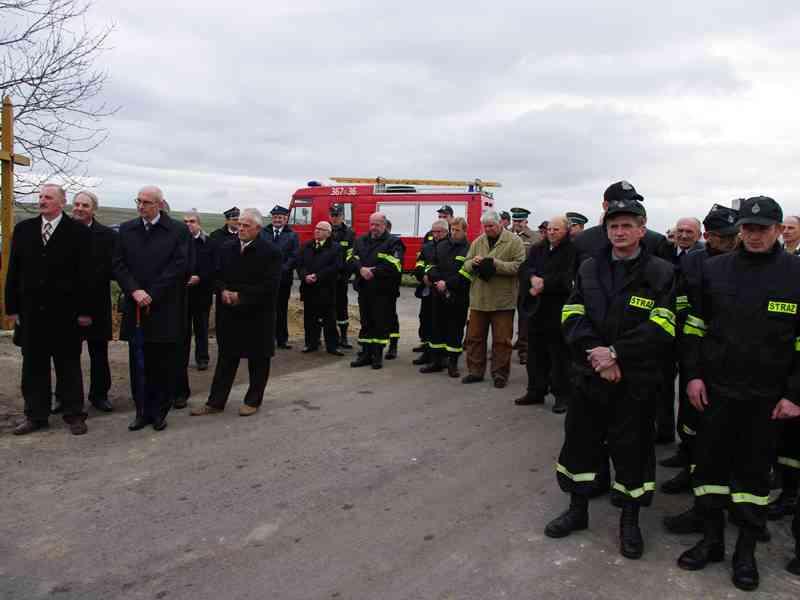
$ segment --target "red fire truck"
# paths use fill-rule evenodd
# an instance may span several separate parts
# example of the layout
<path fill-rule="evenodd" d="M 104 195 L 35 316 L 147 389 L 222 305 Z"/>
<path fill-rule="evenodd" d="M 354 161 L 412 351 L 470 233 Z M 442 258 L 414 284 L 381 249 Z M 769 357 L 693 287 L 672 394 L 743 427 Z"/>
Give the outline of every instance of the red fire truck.
<path fill-rule="evenodd" d="M 483 212 L 494 207 L 493 195 L 484 188 L 502 187 L 498 182 L 476 180 L 462 181 L 410 179 L 358 178 L 332 177 L 333 185 L 327 185 L 311 180 L 306 187 L 297 190 L 292 196 L 290 207 L 289 223 L 298 234 L 302 243 L 313 238 L 313 227 L 318 221 L 329 220 L 329 208 L 333 203 L 344 206 L 344 221 L 354 229 L 357 236 L 368 232 L 369 215 L 378 211 L 384 213 L 392 224 L 392 233 L 402 239 L 406 247 L 404 271 L 412 271 L 425 234 L 437 217 L 437 209 L 444 205 L 452 206 L 455 216 L 464 217 L 468 222 L 467 234 L 470 241 L 481 234 L 480 216 Z"/>

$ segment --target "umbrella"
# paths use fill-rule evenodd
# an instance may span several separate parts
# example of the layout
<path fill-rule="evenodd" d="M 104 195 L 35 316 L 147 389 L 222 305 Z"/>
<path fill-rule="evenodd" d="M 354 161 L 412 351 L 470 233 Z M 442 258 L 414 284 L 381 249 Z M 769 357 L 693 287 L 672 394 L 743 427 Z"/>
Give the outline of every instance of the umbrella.
<path fill-rule="evenodd" d="M 133 393 L 136 404 L 142 412 L 142 417 L 155 416 L 147 414 L 149 406 L 145 373 L 144 334 L 142 326 L 142 322 L 141 307 L 136 303 L 136 324 L 134 333 L 129 343 L 131 356 Z"/>

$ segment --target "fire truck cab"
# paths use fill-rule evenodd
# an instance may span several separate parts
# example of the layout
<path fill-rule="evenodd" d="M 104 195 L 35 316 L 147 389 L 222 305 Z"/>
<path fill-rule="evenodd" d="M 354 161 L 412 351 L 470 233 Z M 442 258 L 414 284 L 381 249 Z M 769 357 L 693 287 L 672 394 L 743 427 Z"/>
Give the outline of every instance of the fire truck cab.
<path fill-rule="evenodd" d="M 344 222 L 353 228 L 357 237 L 368 232 L 369 216 L 375 212 L 383 212 L 392 224 L 392 234 L 401 238 L 406 247 L 403 271 L 412 271 L 424 237 L 437 217 L 437 210 L 443 205 L 452 206 L 455 216 L 465 218 L 467 222 L 467 238 L 472 241 L 482 232 L 480 218 L 483 212 L 494 207 L 493 195 L 483 188 L 502 186 L 496 182 L 433 180 L 414 179 L 350 178 L 333 177 L 333 185 L 325 185 L 316 181 L 310 181 L 306 187 L 298 189 L 291 197 L 289 223 L 297 233 L 302 243 L 313 238 L 313 227 L 320 221 L 329 220 L 329 210 L 332 203 L 344 206 Z"/>

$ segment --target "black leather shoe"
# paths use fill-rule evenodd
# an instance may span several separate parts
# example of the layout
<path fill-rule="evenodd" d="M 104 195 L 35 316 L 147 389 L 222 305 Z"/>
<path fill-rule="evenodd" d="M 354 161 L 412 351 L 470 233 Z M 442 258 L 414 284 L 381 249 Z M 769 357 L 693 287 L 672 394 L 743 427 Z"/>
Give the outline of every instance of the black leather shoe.
<path fill-rule="evenodd" d="M 789 572 L 795 575 L 800 576 L 800 548 L 798 548 L 796 557 L 794 558 L 787 564 L 786 569 Z"/>
<path fill-rule="evenodd" d="M 483 377 L 471 374 L 469 374 L 462 378 L 461 382 L 464 384 L 469 384 L 474 383 L 481 382 L 485 379 Z"/>
<path fill-rule="evenodd" d="M 127 428 L 131 431 L 135 431 L 143 429 L 149 422 L 149 419 L 142 416 L 136 416 L 130 423 Z"/>
<path fill-rule="evenodd" d="M 708 563 L 721 562 L 724 560 L 725 551 L 724 542 L 720 540 L 709 540 L 704 536 L 696 545 L 681 554 L 677 562 L 678 566 L 683 569 L 693 571 L 704 569 Z"/>
<path fill-rule="evenodd" d="M 197 369 L 200 371 L 204 371 L 208 369 L 208 362 L 204 362 L 206 361 L 202 362 L 199 362 L 197 365 Z"/>
<path fill-rule="evenodd" d="M 746 591 L 751 591 L 758 588 L 760 579 L 754 554 L 755 550 L 756 540 L 752 533 L 741 530 L 737 542 L 735 551 L 732 560 L 732 580 L 735 586 L 740 589 Z"/>
<path fill-rule="evenodd" d="M 25 435 L 36 431 L 48 429 L 49 427 L 49 423 L 45 421 L 37 421 L 26 418 L 23 422 L 16 426 L 12 433 L 15 435 Z"/>
<path fill-rule="evenodd" d="M 795 491 L 787 493 L 782 491 L 776 501 L 769 505 L 767 512 L 767 518 L 772 521 L 780 520 L 785 516 L 794 515 L 798 499 L 797 492 Z"/>
<path fill-rule="evenodd" d="M 566 412 L 568 407 L 566 402 L 563 399 L 556 397 L 555 402 L 552 408 L 552 412 L 556 414 L 562 414 Z"/>
<path fill-rule="evenodd" d="M 173 404 L 173 408 L 178 409 L 182 409 L 187 408 L 188 404 L 188 398 L 184 397 L 177 397 L 174 402 Z"/>
<path fill-rule="evenodd" d="M 427 352 L 423 352 L 420 356 L 411 361 L 413 365 L 425 365 L 431 362 L 433 360 Z"/>
<path fill-rule="evenodd" d="M 424 343 L 412 348 L 412 352 L 416 353 L 425 352 L 427 349 L 427 344 Z"/>
<path fill-rule="evenodd" d="M 514 404 L 520 406 L 543 404 L 544 402 L 544 397 L 529 392 L 524 395 L 514 400 Z"/>
<path fill-rule="evenodd" d="M 641 558 L 644 549 L 644 545 L 639 523 L 639 505 L 627 502 L 623 506 L 620 521 L 620 531 L 619 535 L 620 547 L 620 554 L 629 559 L 637 559 Z"/>
<path fill-rule="evenodd" d="M 89 402 L 98 410 L 102 412 L 113 412 L 113 407 L 107 397 L 102 399 L 93 399 Z"/>
<path fill-rule="evenodd" d="M 674 477 L 661 485 L 661 491 L 666 494 L 673 494 L 690 493 L 692 490 L 691 475 L 688 469 L 684 468 Z"/>
<path fill-rule="evenodd" d="M 70 430 L 73 435 L 82 435 L 88 433 L 88 428 L 85 421 L 84 417 L 71 417 L 70 420 L 66 421 Z"/>
<path fill-rule="evenodd" d="M 160 431 L 164 430 L 167 426 L 166 415 L 158 418 L 153 421 L 152 426 L 155 431 Z"/>
<path fill-rule="evenodd" d="M 662 521 L 666 530 L 671 533 L 676 534 L 682 534 L 702 533 L 704 530 L 702 517 L 696 511 L 694 506 L 686 511 L 677 515 L 669 516 L 664 517 Z"/>
<path fill-rule="evenodd" d="M 545 535 L 551 538 L 560 538 L 565 537 L 576 531 L 584 530 L 588 528 L 588 508 L 571 505 L 565 512 L 549 522 L 546 526 L 544 531 Z"/>
<path fill-rule="evenodd" d="M 344 353 L 338 350 L 327 350 L 327 352 L 328 354 L 341 357 L 344 356 Z"/>

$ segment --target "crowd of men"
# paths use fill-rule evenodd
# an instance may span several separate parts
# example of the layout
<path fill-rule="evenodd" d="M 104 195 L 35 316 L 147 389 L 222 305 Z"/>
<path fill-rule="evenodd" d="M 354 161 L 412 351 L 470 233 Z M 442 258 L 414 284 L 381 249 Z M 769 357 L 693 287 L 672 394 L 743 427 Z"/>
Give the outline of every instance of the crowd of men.
<path fill-rule="evenodd" d="M 755 544 L 770 537 L 765 521 L 794 514 L 795 555 L 786 569 L 800 576 L 800 314 L 800 217 L 786 216 L 775 200 L 762 196 L 739 200 L 737 209 L 714 204 L 703 221 L 681 217 L 668 238 L 648 229 L 644 197 L 623 180 L 604 190 L 601 223 L 585 229 L 588 219 L 576 212 L 553 216 L 535 231 L 528 228 L 528 209 L 481 215 L 482 234 L 469 242 L 466 221 L 445 204 L 425 237 L 414 267 L 419 313 L 418 371 L 460 377 L 459 356 L 466 353 L 464 385 L 482 382 L 488 368 L 494 388 L 507 386 L 514 347 L 528 372 L 527 390 L 515 405 L 541 405 L 551 393 L 554 413 L 566 413 L 564 441 L 555 471 L 560 488 L 569 495 L 569 508 L 546 525 L 545 535 L 557 539 L 587 528 L 589 500 L 609 491 L 620 510 L 619 539 L 621 556 L 636 560 L 644 554 L 639 508 L 650 506 L 655 488 L 655 444 L 680 440 L 678 452 L 661 463 L 681 470 L 661 487 L 667 493 L 693 492 L 694 502 L 684 513 L 664 518 L 664 526 L 675 534 L 702 533 L 702 539 L 678 558 L 680 568 L 696 571 L 724 559 L 725 510 L 739 531 L 732 563 L 732 583 L 746 591 L 759 587 Z M 304 309 L 304 353 L 319 351 L 323 338 L 327 353 L 339 357 L 349 348 L 349 282 L 357 293 L 360 325 L 352 367 L 383 368 L 384 360 L 396 358 L 399 333 L 397 306 L 406 248 L 383 213 L 371 214 L 367 233 L 358 236 L 344 223 L 341 206 L 332 205 L 329 220 L 315 223 L 313 239 L 301 245 L 283 206 L 273 208 L 269 225 L 257 209 L 229 209 L 224 226 L 207 236 L 195 211 L 174 220 L 159 187 L 147 186 L 137 194 L 138 217 L 120 225 L 118 233 L 96 221 L 97 197 L 86 190 L 75 195 L 71 217 L 64 214 L 66 195 L 61 186 L 44 185 L 39 196 L 40 217 L 20 222 L 15 228 L 6 289 L 6 309 L 16 324 L 15 338 L 23 353 L 22 384 L 26 418 L 13 433 L 23 435 L 48 427 L 50 412 L 61 412 L 73 435 L 87 432 L 80 358 L 83 339 L 87 341 L 91 367 L 89 400 L 98 410 L 110 412 L 108 346 L 111 335 L 111 280 L 120 284 L 121 339 L 128 341 L 131 391 L 137 411 L 128 429 L 164 429 L 170 409 L 187 407 L 192 338 L 197 369 L 207 369 L 209 316 L 213 305 L 219 351 L 208 401 L 190 411 L 195 417 L 223 412 L 241 359 L 248 358 L 249 386 L 238 414 L 254 415 L 262 404 L 275 348 L 289 349 L 288 304 L 296 272 Z M 770 504 L 770 490 L 777 475 L 782 494 Z M 56 371 L 55 406 L 50 381 L 51 360 Z M 679 381 L 677 419 L 675 412 L 675 380 Z M 518 337 L 512 342 L 516 312 Z"/>

